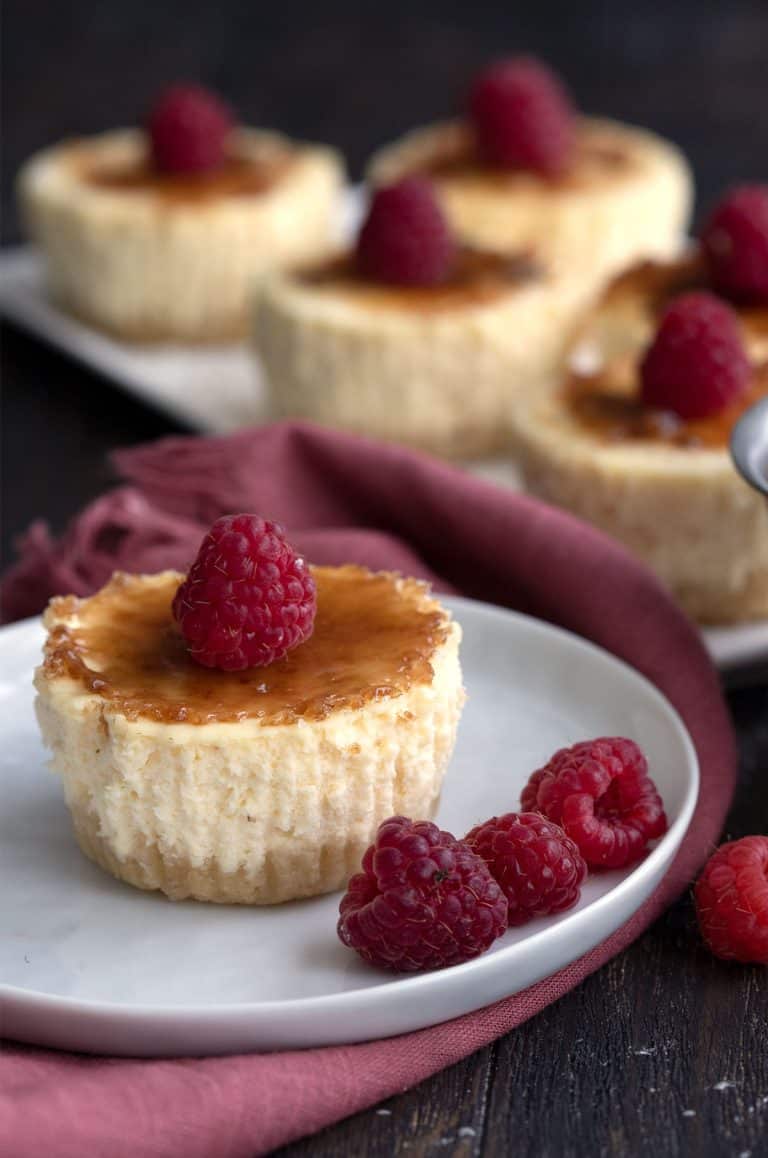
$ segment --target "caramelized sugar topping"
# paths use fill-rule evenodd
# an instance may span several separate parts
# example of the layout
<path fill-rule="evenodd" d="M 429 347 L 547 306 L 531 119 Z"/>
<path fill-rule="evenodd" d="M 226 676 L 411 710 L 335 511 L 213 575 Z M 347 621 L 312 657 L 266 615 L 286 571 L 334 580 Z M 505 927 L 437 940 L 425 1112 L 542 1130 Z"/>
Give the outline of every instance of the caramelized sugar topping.
<path fill-rule="evenodd" d="M 448 617 L 420 583 L 352 566 L 313 568 L 318 588 L 318 612 L 312 637 L 275 664 L 242 672 L 227 672 L 202 668 L 191 659 L 171 615 L 171 599 L 182 576 L 171 572 L 150 579 L 119 574 L 95 596 L 81 602 L 70 597 L 54 600 L 49 616 L 77 616 L 77 627 L 59 624 L 50 631 L 44 667 L 48 676 L 71 675 L 87 689 L 107 700 L 129 719 L 145 717 L 160 721 L 198 724 L 256 719 L 265 724 L 290 724 L 300 719 L 318 721 L 343 708 L 360 708 L 372 702 L 397 696 L 415 684 L 432 682 L 431 656 L 447 635 Z"/>
<path fill-rule="evenodd" d="M 565 400 L 573 415 L 595 436 L 606 442 L 657 441 L 684 447 L 721 449 L 727 446 L 733 427 L 744 411 L 768 393 L 768 307 L 735 308 L 741 324 L 746 347 L 755 368 L 748 391 L 734 404 L 707 418 L 687 421 L 673 413 L 651 410 L 642 405 L 639 393 L 639 361 L 656 328 L 659 316 L 672 298 L 689 291 L 709 288 L 702 259 L 696 250 L 675 262 L 644 262 L 632 267 L 613 281 L 599 303 L 579 345 L 580 352 L 588 351 L 595 368 L 578 368 L 579 355 L 565 382 Z"/>
<path fill-rule="evenodd" d="M 298 272 L 297 276 L 301 283 L 321 290 L 326 289 L 354 294 L 355 299 L 373 308 L 394 308 L 432 312 L 490 303 L 509 292 L 541 279 L 543 275 L 543 268 L 527 253 L 503 254 L 479 250 L 466 246 L 460 248 L 450 274 L 446 281 L 434 286 L 398 286 L 375 283 L 362 277 L 357 271 L 353 255 L 345 255 Z"/>
<path fill-rule="evenodd" d="M 630 392 L 616 388 L 616 382 L 609 374 L 583 375 L 573 372 L 567 382 L 566 397 L 571 410 L 583 426 L 605 442 L 658 441 L 683 447 L 721 449 L 727 446 L 735 423 L 748 408 L 768 393 L 768 363 L 756 371 L 749 388 L 737 402 L 717 413 L 704 418 L 686 421 L 674 413 L 649 409 L 643 405 L 636 390 Z"/>
<path fill-rule="evenodd" d="M 610 307 L 634 300 L 650 317 L 657 318 L 672 298 L 687 292 L 708 288 L 704 261 L 697 247 L 692 247 L 685 255 L 674 261 L 643 260 L 631 266 L 611 281 L 601 300 L 602 306 Z"/>
<path fill-rule="evenodd" d="M 419 171 L 432 178 L 440 179 L 481 181 L 505 189 L 525 181 L 535 180 L 539 184 L 555 189 L 588 187 L 628 171 L 633 165 L 633 158 L 619 137 L 603 127 L 584 126 L 578 136 L 575 154 L 571 165 L 564 173 L 550 177 L 528 170 L 492 166 L 480 156 L 470 129 L 462 126 L 457 132 L 449 134 L 418 167 Z"/>
<path fill-rule="evenodd" d="M 91 185 L 117 192 L 154 192 L 163 203 L 204 203 L 222 199 L 259 195 L 269 190 L 280 180 L 292 162 L 289 151 L 278 154 L 274 150 L 262 157 L 230 155 L 216 170 L 194 174 L 163 173 L 154 169 L 149 159 L 122 165 L 93 162 L 83 170 L 83 178 Z"/>

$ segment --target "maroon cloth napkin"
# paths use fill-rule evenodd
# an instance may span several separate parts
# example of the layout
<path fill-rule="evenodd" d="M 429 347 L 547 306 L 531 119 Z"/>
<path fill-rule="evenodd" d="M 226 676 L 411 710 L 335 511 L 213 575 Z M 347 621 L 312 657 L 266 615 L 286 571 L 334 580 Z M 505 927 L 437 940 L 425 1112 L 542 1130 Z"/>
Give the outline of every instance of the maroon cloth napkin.
<path fill-rule="evenodd" d="M 562 995 L 636 938 L 686 886 L 718 837 L 733 790 L 736 751 L 715 673 L 698 636 L 650 573 L 604 536 L 564 514 L 406 450 L 298 424 L 283 424 L 216 439 L 176 438 L 114 455 L 117 469 L 129 485 L 93 504 L 58 545 L 40 523 L 28 533 L 20 561 L 3 584 L 7 618 L 36 611 L 54 590 L 89 591 L 117 567 L 135 570 L 187 565 L 207 524 L 224 512 L 255 509 L 281 520 L 312 560 L 327 563 L 357 561 L 373 567 L 390 567 L 435 580 L 437 586 L 526 611 L 583 635 L 625 659 L 654 682 L 676 706 L 691 733 L 701 762 L 702 788 L 694 819 L 675 861 L 657 891 L 629 921 L 602 944 L 555 975 L 498 1004 L 437 1027 L 392 1039 L 353 1046 L 223 1058 L 139 1061 L 85 1057 L 7 1044 L 0 1058 L 0 1153 L 29 1158 L 54 1152 L 58 1158 L 211 1158 L 248 1158 L 320 1128 L 414 1084 L 508 1032 Z"/>

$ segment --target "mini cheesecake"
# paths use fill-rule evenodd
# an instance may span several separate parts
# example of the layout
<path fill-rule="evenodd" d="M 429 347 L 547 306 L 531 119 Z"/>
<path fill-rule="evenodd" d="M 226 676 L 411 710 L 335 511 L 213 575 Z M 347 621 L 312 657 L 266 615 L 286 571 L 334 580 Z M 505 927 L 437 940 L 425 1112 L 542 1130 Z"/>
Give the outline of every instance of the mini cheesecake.
<path fill-rule="evenodd" d="M 581 277 L 556 276 L 532 253 L 522 250 L 507 253 L 461 246 L 447 279 L 433 286 L 385 285 L 360 276 L 352 252 L 263 281 L 256 296 L 255 344 L 267 374 L 272 412 L 275 417 L 298 417 L 405 444 L 449 457 L 468 458 L 494 453 L 508 444 L 511 411 L 521 390 L 533 390 L 559 367 L 568 339 L 593 290 Z"/>
<path fill-rule="evenodd" d="M 586 519 L 622 541 L 657 572 L 691 616 L 704 623 L 738 622 L 768 616 L 768 521 L 763 500 L 736 474 L 728 450 L 730 432 L 743 411 L 768 392 L 768 306 L 741 307 L 738 312 L 744 344 L 753 368 L 751 383 L 743 397 L 715 415 L 686 421 L 673 414 L 644 408 L 639 395 L 639 363 L 662 311 L 672 297 L 707 285 L 702 256 L 694 252 L 673 263 L 643 262 L 615 280 L 585 322 L 570 352 L 567 371 L 545 389 L 522 400 L 514 416 L 514 440 L 527 490 Z"/>
<path fill-rule="evenodd" d="M 183 343 L 214 342 L 242 337 L 247 332 L 252 281 L 267 270 L 308 260 L 329 251 L 337 241 L 338 196 L 343 179 L 343 163 L 330 148 L 297 143 L 273 133 L 241 128 L 230 133 L 222 165 L 201 173 L 162 172 L 153 165 L 147 134 L 138 130 L 122 130 L 87 139 L 69 141 L 36 154 L 22 169 L 18 184 L 21 211 L 30 235 L 45 256 L 50 293 L 62 308 L 121 339 L 139 342 L 178 341 Z"/>
<path fill-rule="evenodd" d="M 84 853 L 116 877 L 142 889 L 161 890 L 171 898 L 247 904 L 271 904 L 339 889 L 356 869 L 380 822 L 394 813 L 430 817 L 436 808 L 464 697 L 458 653 L 461 631 L 449 614 L 418 580 L 346 566 L 314 568 L 318 611 L 311 638 L 274 664 L 232 673 L 204 668 L 192 661 L 172 617 L 171 602 L 182 576 L 172 571 L 146 577 L 117 574 L 98 594 L 83 600 L 70 596 L 53 599 L 43 618 L 48 631 L 43 664 L 36 673 L 38 719 L 54 770 L 61 775 L 76 837 Z"/>
<path fill-rule="evenodd" d="M 677 254 L 689 218 L 692 196 L 692 176 L 682 153 L 675 146 L 644 130 L 604 119 L 582 118 L 577 122 L 574 154 L 566 170 L 552 177 L 528 169 L 494 166 L 481 159 L 471 125 L 460 120 L 420 128 L 374 154 L 367 172 L 373 185 L 386 184 L 417 173 L 429 177 L 455 230 L 469 244 L 504 250 L 532 246 L 545 262 L 590 282 L 596 289 L 611 275 L 641 257 L 669 257 Z"/>

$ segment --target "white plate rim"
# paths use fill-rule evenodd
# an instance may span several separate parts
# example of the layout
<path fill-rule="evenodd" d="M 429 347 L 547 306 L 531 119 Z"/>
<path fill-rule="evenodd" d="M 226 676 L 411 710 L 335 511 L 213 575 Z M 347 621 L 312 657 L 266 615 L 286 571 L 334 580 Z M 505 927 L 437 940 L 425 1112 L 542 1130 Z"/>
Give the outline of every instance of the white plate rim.
<path fill-rule="evenodd" d="M 395 994 L 414 995 L 425 989 L 451 989 L 456 982 L 468 987 L 498 969 L 502 960 L 512 978 L 516 959 L 549 935 L 551 926 L 545 926 L 522 940 L 451 969 L 383 980 L 381 984 L 329 994 L 258 1002 L 221 1003 L 214 1006 L 145 1004 L 126 1004 L 67 997 L 0 983 L 0 996 L 12 1002 L 15 1013 L 64 1014 L 128 1024 L 145 1018 L 159 1023 L 183 1023 L 186 1030 L 261 1016 L 274 1020 L 282 1016 L 293 1018 L 302 1014 L 349 1015 L 373 1001 L 386 1003 Z M 698 800 L 700 781 L 698 759 L 693 742 L 678 712 L 653 683 L 625 661 L 596 644 L 568 630 L 494 604 L 453 596 L 442 596 L 444 603 L 457 613 L 467 605 L 480 612 L 512 617 L 526 629 L 551 637 L 556 636 L 568 646 L 578 646 L 620 668 L 643 688 L 672 725 L 687 759 L 686 768 L 687 783 L 679 814 L 646 858 L 611 889 L 582 908 L 560 918 L 558 928 L 573 931 L 587 925 L 606 908 L 615 906 L 627 892 L 633 892 L 642 880 L 653 877 L 658 866 L 665 861 L 671 864 L 690 825 Z M 0 639 L 39 626 L 39 619 L 34 617 L 0 629 Z M 646 900 L 649 892 L 612 931 L 620 929 Z M 508 995 L 521 991 L 513 986 Z M 570 959 L 576 961 L 587 949 Z"/>

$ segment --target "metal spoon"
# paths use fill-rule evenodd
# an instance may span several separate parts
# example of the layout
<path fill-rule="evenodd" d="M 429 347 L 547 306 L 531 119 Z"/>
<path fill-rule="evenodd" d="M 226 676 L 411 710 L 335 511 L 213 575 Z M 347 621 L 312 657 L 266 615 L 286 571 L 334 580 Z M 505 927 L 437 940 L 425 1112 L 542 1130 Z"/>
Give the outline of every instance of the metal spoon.
<path fill-rule="evenodd" d="M 731 455 L 738 471 L 750 485 L 768 496 L 768 398 L 764 398 L 745 413 L 736 425 L 732 433 L 730 444 Z"/>

